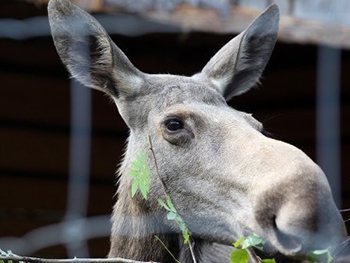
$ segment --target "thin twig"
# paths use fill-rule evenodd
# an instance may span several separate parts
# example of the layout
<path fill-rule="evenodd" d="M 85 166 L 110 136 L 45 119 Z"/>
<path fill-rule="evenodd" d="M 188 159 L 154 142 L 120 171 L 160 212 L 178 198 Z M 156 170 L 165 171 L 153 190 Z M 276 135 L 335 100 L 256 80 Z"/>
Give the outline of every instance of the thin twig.
<path fill-rule="evenodd" d="M 31 257 L 21 256 L 13 254 L 12 255 L 4 256 L 0 256 L 0 261 L 8 262 L 13 261 L 29 263 L 152 263 L 150 262 L 144 262 L 132 260 L 121 258 L 84 258 L 62 259 L 50 259 Z"/>
<path fill-rule="evenodd" d="M 190 239 L 189 242 L 189 247 L 190 251 L 193 261 L 193 263 L 197 263 L 193 249 L 192 243 Z"/>
<path fill-rule="evenodd" d="M 170 255 L 172 257 L 176 263 L 181 263 L 180 261 L 176 259 L 176 258 L 173 254 L 161 239 L 156 235 L 154 237 L 159 241 L 164 248 Z"/>
<path fill-rule="evenodd" d="M 168 195 L 168 190 L 166 185 L 160 175 L 158 167 L 157 160 L 155 156 L 155 151 L 154 153 L 152 141 L 150 135 L 148 135 L 149 147 L 149 149 L 152 155 L 154 161 L 156 172 L 157 175 L 162 185 L 166 196 Z"/>

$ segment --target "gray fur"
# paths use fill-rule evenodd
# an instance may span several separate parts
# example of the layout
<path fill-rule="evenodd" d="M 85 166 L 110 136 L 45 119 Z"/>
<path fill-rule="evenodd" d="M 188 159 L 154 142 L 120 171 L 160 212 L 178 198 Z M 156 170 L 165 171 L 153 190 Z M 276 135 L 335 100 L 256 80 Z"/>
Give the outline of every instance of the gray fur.
<path fill-rule="evenodd" d="M 119 170 L 118 198 L 113 211 L 110 257 L 122 257 L 145 261 L 172 262 L 171 257 L 153 235 L 158 235 L 181 262 L 191 262 L 188 247 L 184 244 L 178 227 L 166 218 L 166 211 L 158 205 L 157 198 L 165 199 L 165 193 L 159 179 L 153 156 L 149 153 L 148 163 L 153 173 L 148 201 L 143 200 L 141 196 L 131 197 L 131 180 L 127 175 L 132 162 L 140 151 L 149 149 L 150 137 L 161 177 L 165 183 L 169 194 L 193 236 L 195 253 L 199 262 L 227 262 L 231 249 L 230 245 L 245 232 L 253 232 L 261 236 L 267 241 L 272 252 L 279 252 L 287 256 L 303 256 L 311 249 L 326 247 L 340 241 L 346 233 L 342 219 L 333 201 L 329 185 L 324 174 L 316 164 L 302 152 L 291 145 L 266 137 L 261 133 L 262 125 L 250 115 L 230 108 L 225 101 L 251 89 L 258 81 L 273 49 L 277 37 L 279 13 L 277 5 L 272 5 L 253 22 L 247 29 L 222 48 L 208 63 L 201 72 L 191 77 L 168 75 L 153 75 L 144 73 L 135 68 L 120 49 L 116 46 L 98 23 L 89 15 L 66 0 L 51 0 L 49 4 L 49 17 L 53 37 L 58 53 L 72 75 L 86 86 L 103 91 L 114 100 L 122 117 L 130 128 L 130 134 L 123 162 Z M 174 130 L 169 124 L 170 120 L 180 125 Z"/>

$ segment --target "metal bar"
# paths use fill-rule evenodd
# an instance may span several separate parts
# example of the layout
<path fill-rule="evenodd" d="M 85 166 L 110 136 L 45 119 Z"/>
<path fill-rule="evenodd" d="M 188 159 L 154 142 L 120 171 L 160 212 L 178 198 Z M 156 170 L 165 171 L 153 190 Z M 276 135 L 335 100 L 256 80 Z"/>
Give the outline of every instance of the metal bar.
<path fill-rule="evenodd" d="M 91 93 L 90 89 L 83 87 L 77 82 L 73 80 L 71 82 L 71 126 L 70 149 L 69 172 L 68 186 L 67 203 L 67 207 L 65 221 L 69 223 L 63 233 L 68 236 L 66 246 L 70 257 L 74 256 L 85 257 L 89 256 L 87 245 L 83 235 L 85 223 L 81 220 L 87 216 L 89 188 L 90 160 L 90 148 L 91 126 Z"/>
<path fill-rule="evenodd" d="M 316 125 L 317 161 L 326 174 L 330 184 L 336 204 L 340 207 L 341 205 L 341 181 L 340 136 L 340 80 L 341 58 L 341 50 L 324 46 L 319 46 L 318 51 L 317 74 L 317 82 L 316 119 L 317 123 Z"/>

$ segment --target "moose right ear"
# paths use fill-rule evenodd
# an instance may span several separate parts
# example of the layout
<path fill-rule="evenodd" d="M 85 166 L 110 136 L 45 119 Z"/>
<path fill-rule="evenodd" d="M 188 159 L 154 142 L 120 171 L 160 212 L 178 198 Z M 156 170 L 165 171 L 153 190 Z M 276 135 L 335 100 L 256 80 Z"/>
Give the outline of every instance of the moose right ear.
<path fill-rule="evenodd" d="M 143 73 L 136 69 L 122 51 L 114 44 L 106 32 L 98 22 L 89 14 L 67 0 L 50 0 L 48 7 L 48 12 L 50 25 L 55 46 L 61 59 L 73 77 L 86 86 L 103 91 L 113 97 L 118 98 L 121 93 L 134 93 L 143 85 Z"/>
<path fill-rule="evenodd" d="M 203 78 L 210 81 L 224 97 L 228 101 L 233 97 L 241 94 L 247 91 L 257 84 L 262 73 L 269 59 L 277 39 L 279 19 L 279 10 L 278 5 L 274 4 L 269 7 L 257 18 L 256 18 L 248 28 L 229 42 L 215 54 L 203 69 L 201 73 L 197 74 L 195 78 Z"/>

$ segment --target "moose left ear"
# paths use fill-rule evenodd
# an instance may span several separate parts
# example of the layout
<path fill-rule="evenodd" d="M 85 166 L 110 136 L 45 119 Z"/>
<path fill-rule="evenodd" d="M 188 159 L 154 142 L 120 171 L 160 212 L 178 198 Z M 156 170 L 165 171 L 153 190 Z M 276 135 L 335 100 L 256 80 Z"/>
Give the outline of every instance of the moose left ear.
<path fill-rule="evenodd" d="M 228 43 L 220 50 L 216 54 L 196 77 L 209 79 L 210 82 L 219 90 L 226 100 L 229 100 L 233 97 L 241 94 L 247 91 L 257 84 L 262 73 L 270 57 L 276 41 L 278 32 L 279 14 L 279 9 L 277 5 L 273 4 L 268 8 L 256 19 L 252 23 L 248 28 Z"/>
<path fill-rule="evenodd" d="M 144 74 L 135 67 L 133 65 L 126 56 L 112 41 L 105 30 L 102 27 L 91 15 L 73 4 L 68 0 L 50 0 L 48 7 L 48 13 L 51 30 L 55 46 L 62 61 L 66 66 L 72 76 L 86 86 L 92 88 L 102 91 L 115 98 L 119 98 L 124 94 L 137 93 L 141 87 L 144 81 Z"/>

